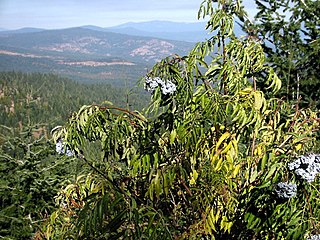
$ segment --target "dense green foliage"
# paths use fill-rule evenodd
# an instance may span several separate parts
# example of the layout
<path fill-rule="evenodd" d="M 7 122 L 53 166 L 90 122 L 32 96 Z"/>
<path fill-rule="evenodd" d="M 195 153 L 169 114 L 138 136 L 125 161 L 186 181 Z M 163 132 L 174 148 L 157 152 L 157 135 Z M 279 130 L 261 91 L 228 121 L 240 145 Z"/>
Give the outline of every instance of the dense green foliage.
<path fill-rule="evenodd" d="M 1 124 L 11 127 L 15 127 L 26 124 L 43 123 L 47 123 L 54 126 L 61 124 L 66 121 L 73 111 L 85 104 L 99 104 L 107 99 L 115 104 L 122 107 L 142 109 L 146 103 L 147 95 L 141 93 L 136 91 L 123 88 L 117 88 L 108 84 L 83 84 L 51 74 L 33 73 L 29 74 L 13 72 L 0 72 L 0 114 Z"/>
<path fill-rule="evenodd" d="M 55 205 L 54 197 L 63 186 L 75 180 L 78 172 L 84 173 L 87 168 L 82 162 L 74 161 L 74 157 L 67 157 L 56 153 L 55 146 L 52 141 L 50 131 L 53 127 L 66 121 L 73 111 L 85 103 L 98 103 L 107 99 L 113 101 L 121 106 L 129 108 L 142 108 L 147 95 L 141 95 L 125 89 L 116 88 L 106 84 L 85 85 L 50 74 L 44 74 L 38 73 L 28 74 L 12 72 L 0 72 L 0 79 L 0 238 L 9 239 L 30 239 L 45 219 L 49 216 Z"/>
<path fill-rule="evenodd" d="M 54 145 L 48 137 L 45 124 L 35 126 L 25 126 L 17 129 L 1 126 L 0 143 L 0 224 L 0 234 L 1 238 L 10 239 L 30 239 L 32 235 L 37 231 L 37 226 L 42 224 L 43 219 L 47 218 L 50 213 L 54 208 L 54 197 L 63 185 L 68 183 L 72 175 L 78 171 L 80 166 L 77 162 L 74 163 L 70 162 L 71 158 L 60 157 L 56 154 Z"/>
<path fill-rule="evenodd" d="M 32 57 L 24 57 L 12 55 L 1 54 L 0 63 L 0 71 L 17 71 L 25 73 L 51 73 L 83 83 L 95 84 L 100 83 L 108 84 L 120 88 L 126 85 L 131 87 L 135 85 L 137 80 L 141 75 L 145 74 L 148 64 L 141 63 L 137 63 L 134 65 L 120 65 L 98 66 L 68 65 L 68 61 L 66 64 L 59 64 L 58 60 L 54 56 L 51 58 L 40 57 L 36 58 Z M 114 61 L 124 62 L 122 59 L 108 58 L 93 58 L 86 61 L 103 62 L 110 63 Z M 84 59 L 80 60 L 70 58 L 69 62 L 80 61 L 85 61 Z"/>
<path fill-rule="evenodd" d="M 283 82 L 282 96 L 284 96 L 289 100 L 294 100 L 301 101 L 303 106 L 312 107 L 320 107 L 320 83 L 319 79 L 320 63 L 319 54 L 320 56 L 320 44 L 319 40 L 320 34 L 320 30 L 319 26 L 320 20 L 320 2 L 311 0 L 255 0 L 259 11 L 255 17 L 255 22 L 245 21 L 247 26 L 245 28 L 249 33 L 251 37 L 255 37 L 261 40 L 264 50 L 267 56 L 267 60 L 274 68 L 276 72 Z"/>
<path fill-rule="evenodd" d="M 207 28 L 213 37 L 207 41 L 196 45 L 187 56 L 167 58 L 156 64 L 143 81 L 152 94 L 150 105 L 146 112 L 141 113 L 107 104 L 83 107 L 72 115 L 66 125 L 56 130 L 54 136 L 57 141 L 63 140 L 75 153 L 79 161 L 87 163 L 92 169 L 91 173 L 82 175 L 73 183 L 65 187 L 58 196 L 59 208 L 51 215 L 42 231 L 38 231 L 38 237 L 48 239 L 301 239 L 319 232 L 320 212 L 320 181 L 318 176 L 314 181 L 305 181 L 289 168 L 288 164 L 296 160 L 299 156 L 316 150 L 316 135 L 319 130 L 319 119 L 316 112 L 282 100 L 274 95 L 281 89 L 281 82 L 274 70 L 266 60 L 262 47 L 255 38 L 237 39 L 233 33 L 234 16 L 245 16 L 239 3 L 229 0 L 205 1 L 200 5 L 199 17 L 209 17 Z M 294 192 L 281 197 L 278 187 L 289 183 Z"/>

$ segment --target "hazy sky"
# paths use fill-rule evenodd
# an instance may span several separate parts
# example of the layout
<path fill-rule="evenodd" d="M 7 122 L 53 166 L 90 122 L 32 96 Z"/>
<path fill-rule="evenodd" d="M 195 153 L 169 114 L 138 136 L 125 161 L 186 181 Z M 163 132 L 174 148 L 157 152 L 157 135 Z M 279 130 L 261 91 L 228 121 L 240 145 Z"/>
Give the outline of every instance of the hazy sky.
<path fill-rule="evenodd" d="M 72 27 L 86 25 L 94 25 L 102 27 L 106 27 L 113 26 L 127 22 L 137 22 L 155 20 L 166 20 L 180 22 L 193 22 L 197 21 L 197 13 L 202 0 L 0 0 L 0 28 L 11 29 L 16 29 L 24 27 L 34 27 L 51 29 Z M 248 11 L 252 11 L 253 6 L 252 4 L 253 0 L 244 0 Z"/>

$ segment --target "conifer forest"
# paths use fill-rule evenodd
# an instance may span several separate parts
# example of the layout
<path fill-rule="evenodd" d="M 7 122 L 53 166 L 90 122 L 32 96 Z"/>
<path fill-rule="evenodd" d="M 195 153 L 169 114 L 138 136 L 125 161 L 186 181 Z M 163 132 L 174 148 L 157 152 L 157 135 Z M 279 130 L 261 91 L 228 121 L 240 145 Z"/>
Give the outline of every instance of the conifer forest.
<path fill-rule="evenodd" d="M 56 74 L 40 71 L 36 72 L 0 71 L 0 238 L 45 240 L 66 239 L 182 239 L 252 240 L 257 239 L 320 239 L 320 41 L 320 2 L 312 0 L 256 0 L 257 12 L 253 20 L 249 18 L 241 0 L 199 0 L 198 19 L 206 22 L 207 40 L 194 44 L 192 49 L 184 55 L 174 54 L 159 60 L 138 79 L 133 79 L 134 86 L 121 86 L 107 82 L 88 83 L 74 80 Z M 240 25 L 244 34 L 240 36 L 234 33 L 235 25 Z"/>

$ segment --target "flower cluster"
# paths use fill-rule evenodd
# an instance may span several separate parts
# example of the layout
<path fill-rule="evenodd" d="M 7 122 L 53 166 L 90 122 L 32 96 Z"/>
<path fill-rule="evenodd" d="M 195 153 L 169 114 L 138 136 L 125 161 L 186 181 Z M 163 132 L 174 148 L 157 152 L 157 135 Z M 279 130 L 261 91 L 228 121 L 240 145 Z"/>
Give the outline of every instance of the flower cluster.
<path fill-rule="evenodd" d="M 281 198 L 289 199 L 296 196 L 297 189 L 297 185 L 292 183 L 281 182 L 277 184 L 276 187 L 275 191 L 278 197 Z"/>
<path fill-rule="evenodd" d="M 306 239 L 307 240 L 320 240 L 320 234 L 316 235 L 313 235 Z"/>
<path fill-rule="evenodd" d="M 149 92 L 153 93 L 157 87 L 161 87 L 161 90 L 164 95 L 171 94 L 175 92 L 176 90 L 176 85 L 170 81 L 164 81 L 160 78 L 158 77 L 153 78 L 149 77 L 146 77 L 145 80 L 145 89 Z"/>
<path fill-rule="evenodd" d="M 320 155 L 314 154 L 310 154 L 308 155 L 303 155 L 293 162 L 289 163 L 288 166 L 289 170 L 292 171 L 294 170 L 295 174 L 299 176 L 302 179 L 307 181 L 308 182 L 313 182 L 316 177 L 317 174 L 320 173 Z"/>
<path fill-rule="evenodd" d="M 63 141 L 62 139 L 59 139 L 56 144 L 56 152 L 60 154 L 64 154 L 69 157 L 73 156 L 74 154 L 69 148 L 64 145 L 66 145 Z"/>

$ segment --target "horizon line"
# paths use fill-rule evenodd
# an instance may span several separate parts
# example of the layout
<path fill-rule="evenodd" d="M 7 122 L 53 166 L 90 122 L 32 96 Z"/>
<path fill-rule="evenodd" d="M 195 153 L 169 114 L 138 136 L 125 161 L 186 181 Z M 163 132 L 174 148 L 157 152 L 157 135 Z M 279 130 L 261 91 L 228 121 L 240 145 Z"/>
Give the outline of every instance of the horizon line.
<path fill-rule="evenodd" d="M 202 20 L 194 21 L 180 21 L 160 20 L 151 20 L 149 21 L 130 21 L 122 23 L 115 25 L 104 27 L 98 25 L 90 24 L 85 25 L 69 26 L 58 28 L 43 28 L 39 27 L 27 26 L 16 28 L 8 28 L 0 27 L 0 31 L 14 31 L 26 29 L 30 29 L 49 30 L 58 30 L 74 28 L 85 27 L 93 27 L 104 28 L 104 29 L 116 27 L 127 24 L 137 24 L 142 23 L 161 22 L 173 23 L 186 24 L 201 23 L 205 23 L 207 22 Z"/>

